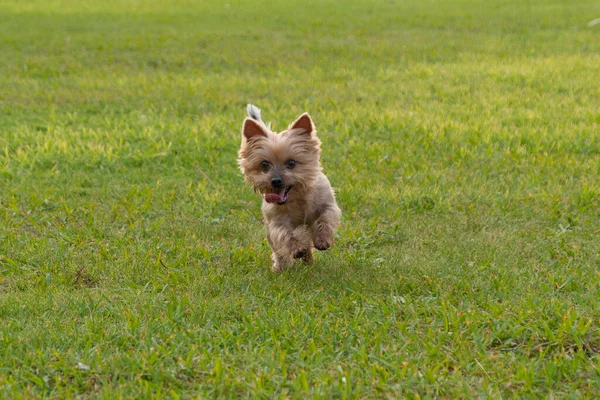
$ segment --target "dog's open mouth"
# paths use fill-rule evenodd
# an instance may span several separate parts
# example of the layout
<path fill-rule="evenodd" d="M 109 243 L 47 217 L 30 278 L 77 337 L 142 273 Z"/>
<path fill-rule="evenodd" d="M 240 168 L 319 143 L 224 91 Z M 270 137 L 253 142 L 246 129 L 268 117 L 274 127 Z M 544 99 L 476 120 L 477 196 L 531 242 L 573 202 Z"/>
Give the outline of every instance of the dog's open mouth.
<path fill-rule="evenodd" d="M 269 193 L 265 195 L 265 201 L 268 203 L 276 203 L 280 205 L 282 205 L 286 203 L 288 199 L 288 194 L 292 187 L 290 185 L 289 187 L 282 189 L 280 193 Z"/>

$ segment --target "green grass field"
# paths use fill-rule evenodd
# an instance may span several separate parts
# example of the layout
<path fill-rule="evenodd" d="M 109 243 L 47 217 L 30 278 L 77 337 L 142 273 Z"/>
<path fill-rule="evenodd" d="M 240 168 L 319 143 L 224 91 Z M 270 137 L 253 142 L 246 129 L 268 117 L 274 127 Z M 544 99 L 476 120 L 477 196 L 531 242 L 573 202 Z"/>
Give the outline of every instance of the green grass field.
<path fill-rule="evenodd" d="M 191 397 L 328 398 L 506 398 L 517 397 L 598 398 L 600 392 L 600 25 L 588 27 L 588 21 L 600 17 L 600 1 L 419 1 L 205 1 L 201 2 L 33 0 L 0 3 L 0 397 L 105 398 Z M 235 161 L 247 102 L 257 104 L 276 128 L 283 128 L 303 111 L 311 112 L 323 141 L 323 166 L 336 189 L 344 220 L 333 249 L 317 255 L 316 264 L 273 275 L 261 220 L 260 199 L 244 183 Z"/>

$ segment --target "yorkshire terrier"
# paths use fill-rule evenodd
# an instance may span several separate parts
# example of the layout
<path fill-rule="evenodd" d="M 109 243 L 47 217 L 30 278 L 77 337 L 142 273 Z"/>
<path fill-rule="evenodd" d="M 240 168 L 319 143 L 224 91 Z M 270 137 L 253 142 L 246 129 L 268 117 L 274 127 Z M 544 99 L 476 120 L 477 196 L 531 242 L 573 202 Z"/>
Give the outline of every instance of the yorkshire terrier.
<path fill-rule="evenodd" d="M 268 242 L 272 250 L 272 272 L 280 272 L 291 265 L 294 258 L 310 263 L 313 259 L 313 246 L 318 250 L 326 250 L 333 245 L 334 235 L 340 223 L 341 212 L 336 202 L 334 192 L 327 177 L 323 174 L 320 162 L 320 141 L 316 134 L 316 128 L 308 113 L 304 113 L 285 130 L 279 133 L 271 131 L 270 126 L 263 122 L 258 108 L 249 104 L 247 108 L 248 117 L 244 120 L 242 130 L 242 140 L 238 161 L 247 183 L 263 196 L 262 212 L 264 217 Z"/>

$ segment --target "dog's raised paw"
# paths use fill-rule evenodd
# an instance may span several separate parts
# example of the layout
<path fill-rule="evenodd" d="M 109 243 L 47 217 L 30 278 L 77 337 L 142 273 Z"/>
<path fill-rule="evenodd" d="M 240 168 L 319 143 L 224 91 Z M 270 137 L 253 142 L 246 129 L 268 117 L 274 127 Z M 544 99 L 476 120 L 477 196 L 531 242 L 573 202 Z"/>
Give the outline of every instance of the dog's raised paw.
<path fill-rule="evenodd" d="M 332 241 L 327 239 L 317 237 L 314 241 L 314 245 L 316 249 L 322 251 L 326 250 L 331 247 L 332 243 Z"/>

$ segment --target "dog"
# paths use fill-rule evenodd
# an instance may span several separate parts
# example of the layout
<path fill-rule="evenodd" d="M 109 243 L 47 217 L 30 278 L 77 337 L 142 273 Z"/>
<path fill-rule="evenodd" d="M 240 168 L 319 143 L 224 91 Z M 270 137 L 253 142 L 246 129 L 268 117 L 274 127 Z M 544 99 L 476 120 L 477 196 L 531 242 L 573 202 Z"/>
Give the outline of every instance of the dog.
<path fill-rule="evenodd" d="M 333 245 L 335 233 L 340 224 L 341 211 L 336 202 L 334 191 L 328 179 L 322 171 L 320 160 L 321 142 L 317 136 L 315 126 L 308 113 L 301 114 L 286 130 L 279 133 L 271 131 L 270 126 L 263 122 L 258 108 L 250 104 L 246 107 L 248 116 L 244 121 L 242 128 L 242 139 L 238 162 L 246 183 L 263 196 L 262 211 L 266 228 L 267 240 L 272 251 L 272 272 L 281 272 L 290 266 L 294 259 L 301 259 L 307 263 L 313 262 L 313 246 L 318 250 L 326 250 Z"/>

